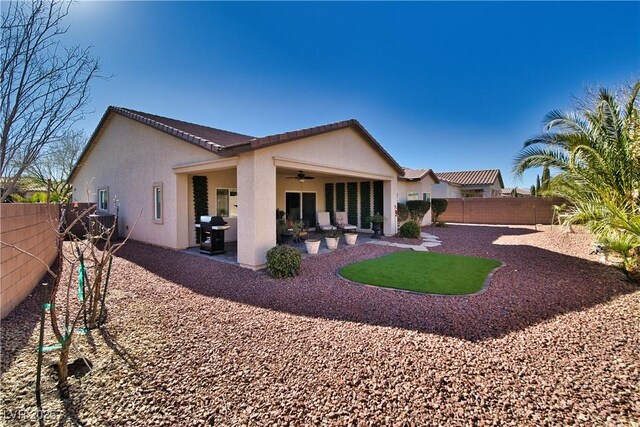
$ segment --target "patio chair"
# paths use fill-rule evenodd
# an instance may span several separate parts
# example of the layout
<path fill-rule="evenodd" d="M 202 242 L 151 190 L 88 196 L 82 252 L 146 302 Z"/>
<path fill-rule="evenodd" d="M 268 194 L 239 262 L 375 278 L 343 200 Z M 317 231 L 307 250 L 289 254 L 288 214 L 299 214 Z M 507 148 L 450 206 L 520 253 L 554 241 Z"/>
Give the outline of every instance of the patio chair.
<path fill-rule="evenodd" d="M 335 215 L 337 227 L 344 232 L 356 232 L 357 228 L 357 226 L 350 224 L 348 224 L 348 220 L 346 212 L 336 212 Z"/>
<path fill-rule="evenodd" d="M 330 223 L 330 216 L 329 212 L 324 211 L 326 212 L 318 212 L 318 221 L 316 225 L 316 229 L 319 230 L 324 233 L 324 232 L 337 230 L 337 228 Z"/>

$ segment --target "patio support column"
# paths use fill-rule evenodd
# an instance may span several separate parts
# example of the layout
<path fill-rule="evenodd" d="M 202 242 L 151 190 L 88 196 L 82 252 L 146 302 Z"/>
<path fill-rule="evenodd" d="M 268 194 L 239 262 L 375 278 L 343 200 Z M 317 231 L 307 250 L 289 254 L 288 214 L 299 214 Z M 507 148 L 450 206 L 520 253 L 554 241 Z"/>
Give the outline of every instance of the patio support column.
<path fill-rule="evenodd" d="M 238 215 L 238 263 L 243 267 L 255 270 L 264 268 L 266 263 L 266 252 L 276 244 L 276 225 L 275 221 L 276 199 L 276 168 L 272 157 L 265 155 L 259 151 L 253 151 L 240 155 L 237 167 Z"/>
<path fill-rule="evenodd" d="M 176 196 L 175 200 L 176 212 L 176 224 L 177 236 L 176 247 L 179 249 L 186 249 L 189 245 L 189 236 L 193 229 L 193 225 L 190 225 L 188 219 L 188 199 L 189 195 L 188 174 L 175 174 L 175 180 Z M 165 197 L 162 203 L 166 205 L 168 198 Z"/>
<path fill-rule="evenodd" d="M 383 207 L 384 225 L 384 234 L 387 236 L 392 236 L 396 234 L 397 230 L 397 219 L 395 214 L 397 203 L 397 179 L 383 181 L 383 199 L 384 203 Z"/>

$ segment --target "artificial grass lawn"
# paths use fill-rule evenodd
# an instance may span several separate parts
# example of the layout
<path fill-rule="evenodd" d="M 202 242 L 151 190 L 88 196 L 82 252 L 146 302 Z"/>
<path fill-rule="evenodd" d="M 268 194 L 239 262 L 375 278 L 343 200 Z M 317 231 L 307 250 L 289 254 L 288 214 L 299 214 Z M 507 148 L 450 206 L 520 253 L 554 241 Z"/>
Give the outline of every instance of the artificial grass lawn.
<path fill-rule="evenodd" d="M 341 275 L 351 281 L 360 283 L 432 294 L 459 295 L 474 293 L 480 291 L 488 274 L 494 269 L 501 265 L 500 261 L 493 259 L 428 252 L 403 251 L 345 266 L 340 271 Z"/>

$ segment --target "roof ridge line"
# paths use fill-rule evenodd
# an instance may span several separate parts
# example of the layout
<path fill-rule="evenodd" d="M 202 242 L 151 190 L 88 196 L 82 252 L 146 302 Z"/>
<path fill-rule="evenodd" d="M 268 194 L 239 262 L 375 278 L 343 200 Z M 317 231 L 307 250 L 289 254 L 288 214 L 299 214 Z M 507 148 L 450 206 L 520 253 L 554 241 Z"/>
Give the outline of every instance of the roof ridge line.
<path fill-rule="evenodd" d="M 110 106 L 109 108 L 114 111 L 134 119 L 142 123 L 145 123 L 159 128 L 164 131 L 179 137 L 195 140 L 194 142 L 199 143 L 199 141 L 209 144 L 216 148 L 218 151 L 222 151 L 225 147 L 209 140 L 181 130 L 156 120 L 143 116 L 135 110 L 130 110 L 122 107 Z M 194 123 L 184 122 L 182 122 L 198 126 L 202 126 Z M 144 113 L 158 117 L 164 117 L 149 113 Z M 180 121 L 180 120 L 174 119 Z"/>

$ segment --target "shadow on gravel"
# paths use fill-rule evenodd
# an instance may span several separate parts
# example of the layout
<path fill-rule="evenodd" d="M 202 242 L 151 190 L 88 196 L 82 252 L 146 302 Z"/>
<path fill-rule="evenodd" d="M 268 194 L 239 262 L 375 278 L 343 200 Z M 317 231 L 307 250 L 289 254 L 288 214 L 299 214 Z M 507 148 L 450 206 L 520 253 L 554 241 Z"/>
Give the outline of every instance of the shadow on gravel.
<path fill-rule="evenodd" d="M 116 341 L 113 338 L 110 332 L 106 327 L 99 328 L 99 330 L 105 344 L 132 369 L 137 369 L 137 361 L 135 357 Z"/>
<path fill-rule="evenodd" d="M 38 333 L 37 329 L 40 321 L 40 292 L 34 291 L 5 318 L 1 320 L 0 325 L 1 372 L 3 373 L 9 370 L 13 362 L 30 340 L 35 329 L 36 336 Z M 34 346 L 34 353 L 37 349 L 37 337 Z"/>
<path fill-rule="evenodd" d="M 341 280 L 336 275 L 337 268 L 348 263 L 381 255 L 394 249 L 388 248 L 372 248 L 366 245 L 304 260 L 301 277 L 278 281 L 267 276 L 265 272 L 255 272 L 204 258 L 134 242 L 128 243 L 117 255 L 162 277 L 199 294 L 302 316 L 349 321 L 381 326 L 390 326 L 476 341 L 501 337 L 511 332 L 520 330 L 568 312 L 583 310 L 605 302 L 618 295 L 634 292 L 638 288 L 623 280 L 623 275 L 616 270 L 598 263 L 527 245 L 500 245 L 492 243 L 501 236 L 518 236 L 532 234 L 536 231 L 524 228 L 451 226 L 445 229 L 429 228 L 428 232 L 440 236 L 445 244 L 435 251 L 497 258 L 505 264 L 494 276 L 487 292 L 477 296 L 461 297 L 427 296 L 354 285 Z"/>

